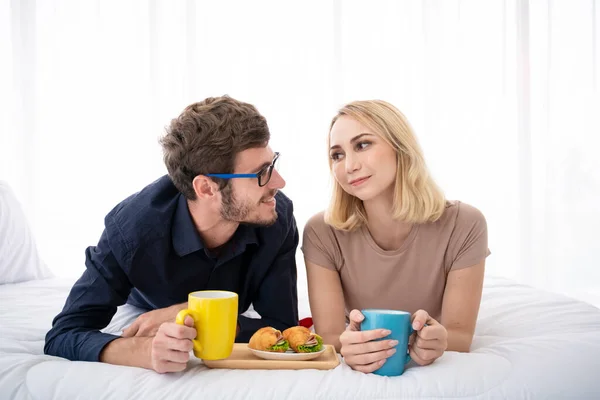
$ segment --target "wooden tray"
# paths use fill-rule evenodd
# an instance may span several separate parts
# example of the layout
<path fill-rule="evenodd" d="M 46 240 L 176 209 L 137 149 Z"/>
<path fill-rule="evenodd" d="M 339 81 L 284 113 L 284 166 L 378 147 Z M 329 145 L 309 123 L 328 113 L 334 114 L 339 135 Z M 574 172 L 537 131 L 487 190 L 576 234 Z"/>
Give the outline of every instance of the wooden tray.
<path fill-rule="evenodd" d="M 251 352 L 247 346 L 247 343 L 236 343 L 229 358 L 221 360 L 203 360 L 204 364 L 210 368 L 233 369 L 291 369 L 295 370 L 302 369 L 312 369 L 327 370 L 335 368 L 340 362 L 336 352 L 332 345 L 325 345 L 326 349 L 324 353 L 318 357 L 314 359 L 306 361 L 282 360 L 266 360 L 258 357 Z"/>

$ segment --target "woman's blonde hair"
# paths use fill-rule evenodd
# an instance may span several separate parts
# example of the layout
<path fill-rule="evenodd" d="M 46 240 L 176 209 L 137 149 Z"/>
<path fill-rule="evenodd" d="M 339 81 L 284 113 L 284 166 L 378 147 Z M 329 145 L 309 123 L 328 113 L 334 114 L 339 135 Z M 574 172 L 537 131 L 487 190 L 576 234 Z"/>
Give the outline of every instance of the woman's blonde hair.
<path fill-rule="evenodd" d="M 433 222 L 440 218 L 444 210 L 446 201 L 443 193 L 430 175 L 426 166 L 422 152 L 415 135 L 406 118 L 398 109 L 389 103 L 379 100 L 369 100 L 351 102 L 340 109 L 331 122 L 330 131 L 339 117 L 346 116 L 354 119 L 369 128 L 383 139 L 397 151 L 397 168 L 393 204 L 393 218 L 404 222 L 415 223 Z M 325 222 L 338 230 L 351 231 L 366 223 L 366 214 L 362 200 L 345 192 L 334 176 L 333 183 L 333 191 L 329 207 L 325 215 Z M 333 161 L 329 156 L 329 165 L 333 175 L 332 167 Z M 331 138 L 329 133 L 327 149 L 329 149 Z"/>

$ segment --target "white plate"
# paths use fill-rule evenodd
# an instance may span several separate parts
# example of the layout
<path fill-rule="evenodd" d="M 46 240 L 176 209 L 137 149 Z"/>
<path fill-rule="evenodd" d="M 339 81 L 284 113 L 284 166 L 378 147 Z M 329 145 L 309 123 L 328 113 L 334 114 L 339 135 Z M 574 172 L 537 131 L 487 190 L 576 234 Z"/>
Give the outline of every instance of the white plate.
<path fill-rule="evenodd" d="M 325 344 L 322 350 L 318 352 L 308 353 L 295 353 L 291 349 L 284 353 L 261 351 L 249 348 L 252 353 L 261 358 L 268 360 L 275 360 L 298 361 L 304 361 L 314 359 L 323 354 L 326 349 Z"/>

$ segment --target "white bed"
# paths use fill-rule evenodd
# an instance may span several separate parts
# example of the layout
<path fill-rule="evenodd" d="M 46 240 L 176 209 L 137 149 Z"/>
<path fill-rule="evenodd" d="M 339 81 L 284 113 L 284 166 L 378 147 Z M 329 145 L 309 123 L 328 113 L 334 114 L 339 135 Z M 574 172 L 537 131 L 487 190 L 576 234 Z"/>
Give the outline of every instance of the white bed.
<path fill-rule="evenodd" d="M 333 370 L 270 371 L 262 370 L 211 370 L 194 358 L 184 372 L 162 375 L 144 369 L 85 362 L 72 362 L 43 354 L 44 339 L 53 318 L 62 308 L 73 281 L 52 278 L 52 274 L 38 254 L 33 237 L 19 203 L 8 185 L 0 180 L 0 399 L 162 399 L 166 398 L 247 399 L 393 399 L 397 398 L 558 399 L 600 399 L 600 310 L 591 305 L 496 278 L 486 278 L 477 328 L 471 354 L 449 352 L 428 367 L 411 365 L 402 376 L 390 378 L 353 371 L 343 363 Z M 141 311 L 130 306 L 122 306 L 105 331 L 119 334 Z M 299 317 L 310 315 L 305 285 L 299 285 Z"/>
<path fill-rule="evenodd" d="M 588 304 L 496 278 L 486 278 L 478 324 L 471 354 L 448 353 L 427 368 L 413 365 L 400 377 L 390 378 L 356 372 L 342 363 L 335 370 L 321 371 L 210 370 L 195 358 L 184 372 L 162 375 L 143 369 L 84 362 L 72 362 L 43 354 L 44 337 L 54 317 L 62 307 L 72 284 L 71 280 L 47 279 L 0 285 L 0 399 L 62 399 L 81 398 L 106 399 L 195 398 L 218 399 L 358 399 L 433 398 L 530 399 L 547 398 L 599 399 L 600 393 L 600 310 Z M 128 306 L 123 306 L 105 331 L 118 333 L 138 315 L 140 311 Z"/>

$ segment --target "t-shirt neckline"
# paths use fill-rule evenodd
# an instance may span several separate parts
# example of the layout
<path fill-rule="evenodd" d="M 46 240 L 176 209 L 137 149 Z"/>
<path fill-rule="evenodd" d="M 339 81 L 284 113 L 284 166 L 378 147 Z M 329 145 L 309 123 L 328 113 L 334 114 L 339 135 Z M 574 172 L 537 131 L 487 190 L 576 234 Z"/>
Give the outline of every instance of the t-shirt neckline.
<path fill-rule="evenodd" d="M 393 256 L 402 253 L 408 249 L 414 240 L 418 232 L 420 224 L 414 223 L 408 235 L 402 244 L 398 249 L 390 250 L 385 250 L 380 247 L 374 240 L 366 224 L 361 225 L 361 230 L 364 237 L 368 244 L 378 253 L 382 255 L 389 256 Z"/>

